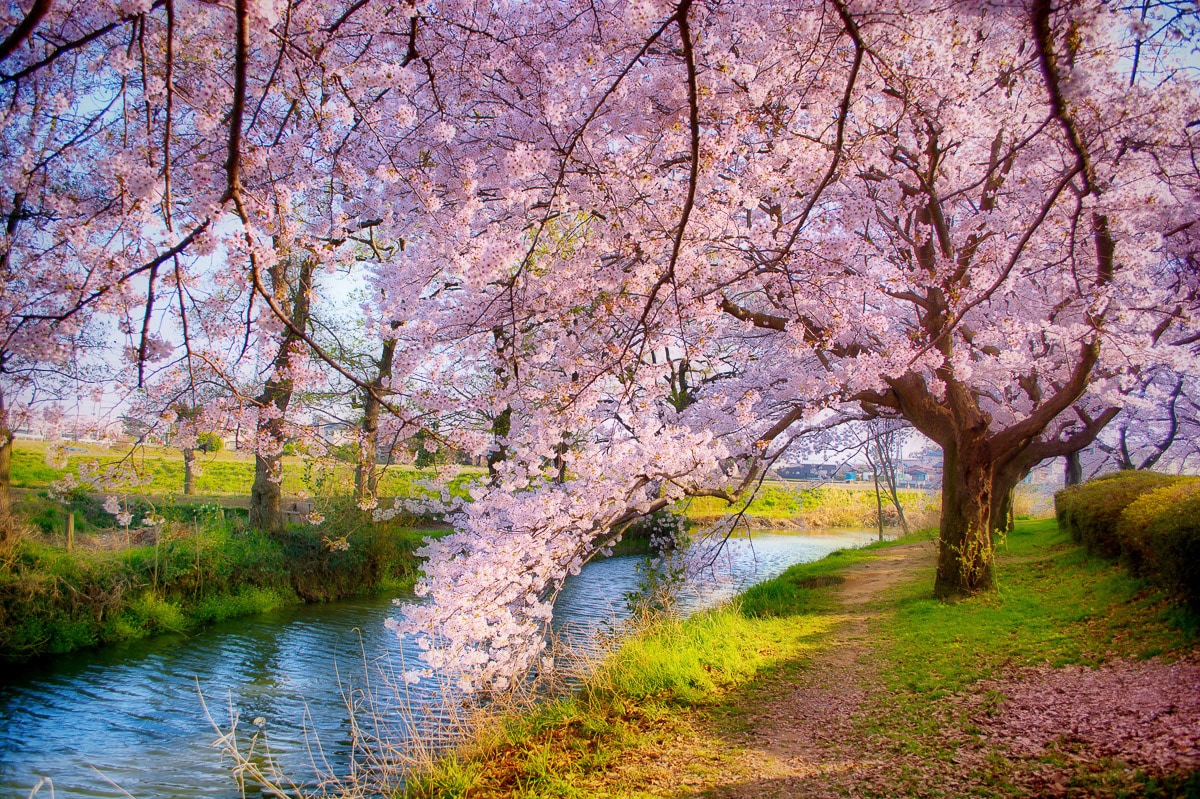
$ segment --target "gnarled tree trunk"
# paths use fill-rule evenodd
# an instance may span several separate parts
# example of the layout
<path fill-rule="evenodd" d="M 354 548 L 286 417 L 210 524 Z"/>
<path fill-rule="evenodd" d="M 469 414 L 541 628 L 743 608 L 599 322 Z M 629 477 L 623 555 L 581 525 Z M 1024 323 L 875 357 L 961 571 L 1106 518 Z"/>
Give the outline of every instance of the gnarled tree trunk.
<path fill-rule="evenodd" d="M 993 488 L 993 466 L 986 446 L 966 448 L 952 445 L 944 447 L 942 499 L 939 547 L 935 585 L 935 595 L 940 598 L 969 594 L 991 588 L 993 584 L 994 541 L 992 515 Z"/>

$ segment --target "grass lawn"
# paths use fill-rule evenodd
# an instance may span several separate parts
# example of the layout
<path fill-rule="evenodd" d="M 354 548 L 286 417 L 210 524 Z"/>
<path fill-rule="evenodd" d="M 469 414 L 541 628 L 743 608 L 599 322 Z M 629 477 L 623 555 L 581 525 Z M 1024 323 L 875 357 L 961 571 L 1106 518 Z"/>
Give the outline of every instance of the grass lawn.
<path fill-rule="evenodd" d="M 782 484 L 766 484 L 757 491 L 748 503 L 744 501 L 731 506 L 721 499 L 713 497 L 695 497 L 680 503 L 679 511 L 694 520 L 708 520 L 733 512 L 744 512 L 750 526 L 799 521 L 810 527 L 870 527 L 876 524 L 878 508 L 874 491 L 865 485 L 840 485 L 798 486 Z M 910 521 L 925 523 L 936 515 L 937 496 L 920 490 L 903 490 L 898 493 Z M 884 517 L 889 519 L 893 513 L 890 501 L 885 496 L 883 503 Z"/>
<path fill-rule="evenodd" d="M 13 486 L 19 488 L 45 488 L 69 472 L 76 473 L 81 464 L 96 461 L 101 467 L 126 461 L 149 483 L 133 488 L 130 493 L 160 496 L 171 494 L 180 495 L 183 489 L 184 473 L 182 451 L 166 447 L 142 447 L 132 450 L 108 447 L 104 445 L 78 442 L 64 442 L 68 461 L 67 469 L 54 469 L 45 462 L 46 442 L 18 440 L 14 447 L 11 472 Z M 195 480 L 195 495 L 208 497 L 248 496 L 254 479 L 254 455 L 246 452 L 224 450 L 216 453 L 196 453 L 202 472 Z M 293 496 L 303 493 L 314 496 L 349 496 L 353 489 L 353 465 L 342 462 L 315 462 L 285 455 L 283 486 L 286 495 Z M 379 493 L 382 497 L 417 496 L 422 490 L 414 483 L 434 476 L 433 470 L 419 470 L 407 465 L 391 465 L 382 474 Z M 464 467 L 452 483 L 452 491 L 465 491 L 464 485 L 482 470 Z"/>

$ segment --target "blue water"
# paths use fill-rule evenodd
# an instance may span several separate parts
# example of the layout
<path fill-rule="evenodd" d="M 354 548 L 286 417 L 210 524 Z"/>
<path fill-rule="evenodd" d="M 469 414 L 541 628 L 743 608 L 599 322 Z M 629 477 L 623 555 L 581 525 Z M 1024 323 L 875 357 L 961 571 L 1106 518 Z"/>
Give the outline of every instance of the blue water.
<path fill-rule="evenodd" d="M 214 745 L 219 734 L 208 716 L 226 733 L 234 718 L 243 748 L 257 730 L 256 762 L 312 789 L 324 775 L 344 775 L 368 754 L 373 735 L 397 741 L 411 734 L 435 743 L 453 721 L 445 717 L 438 686 L 427 680 L 407 688 L 389 676 L 416 662 L 416 649 L 387 631 L 382 622 L 399 611 L 386 597 L 301 607 L 223 623 L 187 636 L 164 636 L 123 646 L 57 657 L 0 674 L 0 796 L 27 796 L 42 776 L 52 779 L 55 797 L 240 797 L 230 763 Z M 698 590 L 684 594 L 685 610 L 716 602 L 747 585 L 774 576 L 791 564 L 819 559 L 832 550 L 871 541 L 872 532 L 845 532 L 833 534 L 756 534 L 750 539 L 735 539 Z M 556 630 L 586 647 L 598 631 L 615 629 L 628 612 L 624 595 L 639 588 L 638 558 L 630 555 L 590 563 L 564 586 L 556 602 Z M 382 719 L 383 729 L 355 725 L 349 705 L 358 719 Z M 49 785 L 36 795 L 50 797 Z"/>

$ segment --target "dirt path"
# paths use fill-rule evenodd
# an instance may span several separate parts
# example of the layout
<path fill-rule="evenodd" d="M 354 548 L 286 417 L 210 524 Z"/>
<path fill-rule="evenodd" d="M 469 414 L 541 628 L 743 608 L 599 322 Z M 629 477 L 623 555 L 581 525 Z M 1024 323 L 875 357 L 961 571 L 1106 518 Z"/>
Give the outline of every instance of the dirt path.
<path fill-rule="evenodd" d="M 866 645 L 873 602 L 886 591 L 932 565 L 934 542 L 919 542 L 884 550 L 879 558 L 848 569 L 837 593 L 846 615 L 834 634 L 832 645 L 813 658 L 802 671 L 775 679 L 770 701 L 761 703 L 748 714 L 745 732 L 731 738 L 743 750 L 738 757 L 757 778 L 715 788 L 706 795 L 731 799 L 776 796 L 843 796 L 847 784 L 877 770 L 878 763 L 863 756 L 869 749 L 855 728 L 855 718 L 861 712 L 869 684 L 877 671 Z"/>
<path fill-rule="evenodd" d="M 847 568 L 844 583 L 834 588 L 842 606 L 835 628 L 822 634 L 822 646 L 809 657 L 756 680 L 753 691 L 730 700 L 726 709 L 685 711 L 649 720 L 641 728 L 642 744 L 627 751 L 593 783 L 583 787 L 585 795 L 600 797 L 719 797 L 723 799 L 757 799 L 761 797 L 827 797 L 856 795 L 855 787 L 878 781 L 882 756 L 857 729 L 876 670 L 869 647 L 869 632 L 877 600 L 887 590 L 926 571 L 932 580 L 934 542 L 921 542 L 882 550 L 878 558 Z"/>
<path fill-rule="evenodd" d="M 1175 660 L 1111 661 L 1100 667 L 1019 666 L 971 691 L 924 702 L 918 716 L 895 716 L 895 691 L 884 687 L 873 646 L 889 589 L 913 579 L 933 583 L 934 542 L 920 542 L 882 550 L 877 558 L 849 567 L 836 591 L 840 607 L 829 616 L 837 625 L 822 634 L 820 648 L 767 673 L 714 708 L 695 708 L 644 720 L 640 744 L 626 752 L 585 795 L 600 797 L 707 799 L 874 797 L 950 797 L 1006 794 L 1070 799 L 1145 795 L 1139 769 L 1182 782 L 1155 797 L 1195 796 L 1200 779 L 1186 776 L 1200 766 L 1200 652 Z M 877 727 L 876 717 L 905 726 L 902 737 Z"/>

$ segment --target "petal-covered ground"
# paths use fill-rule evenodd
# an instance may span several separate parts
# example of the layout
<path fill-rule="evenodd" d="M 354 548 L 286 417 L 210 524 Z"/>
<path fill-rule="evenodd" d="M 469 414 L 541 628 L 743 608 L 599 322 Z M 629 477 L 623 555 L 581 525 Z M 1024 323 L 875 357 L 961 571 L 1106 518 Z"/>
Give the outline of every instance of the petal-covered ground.
<path fill-rule="evenodd" d="M 1135 662 L 1118 660 L 1096 669 L 1078 666 L 1029 670 L 1016 679 L 994 684 L 1006 698 L 993 717 L 982 721 L 990 739 L 1020 756 L 1039 756 L 1053 745 L 1071 747 L 1081 744 L 1094 755 L 1111 757 L 1155 771 L 1173 771 L 1200 766 L 1200 658 L 1195 656 L 1171 663 L 1154 660 Z"/>

